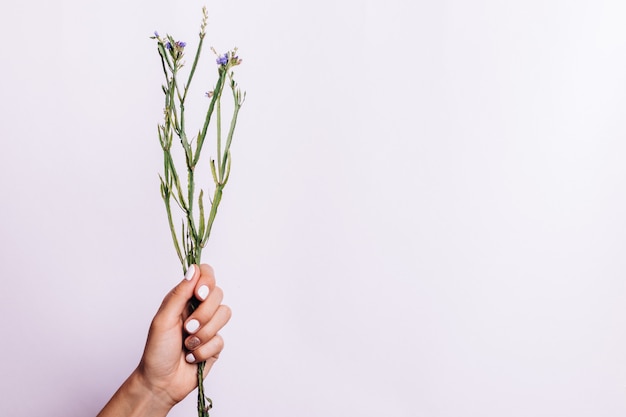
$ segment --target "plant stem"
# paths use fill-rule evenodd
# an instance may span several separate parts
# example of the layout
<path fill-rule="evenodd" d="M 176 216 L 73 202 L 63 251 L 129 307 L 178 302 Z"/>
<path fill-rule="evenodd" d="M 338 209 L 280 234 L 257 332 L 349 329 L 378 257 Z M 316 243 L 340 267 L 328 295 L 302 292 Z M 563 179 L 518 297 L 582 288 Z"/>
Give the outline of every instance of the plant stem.
<path fill-rule="evenodd" d="M 209 410 L 212 406 L 211 400 L 206 397 L 204 393 L 204 388 L 203 384 L 204 378 L 204 369 L 207 362 L 202 362 L 198 364 L 197 372 L 198 392 L 197 408 L 199 417 L 209 417 Z M 207 399 L 209 401 L 209 405 L 205 404 Z"/>
<path fill-rule="evenodd" d="M 207 224 L 205 234 L 203 241 L 203 246 L 205 245 L 209 238 L 213 223 L 215 219 L 217 212 L 218 207 L 220 203 L 222 196 L 223 185 L 218 184 L 215 190 L 210 212 L 207 220 Z"/>
<path fill-rule="evenodd" d="M 224 153 L 224 161 L 227 157 L 235 130 L 238 113 L 240 108 L 239 104 L 235 103 L 235 107 L 233 113 L 233 117 L 232 117 Z M 224 178 L 224 172 L 227 164 L 225 164 L 219 168 L 221 168 L 220 175 L 222 182 Z"/>
<path fill-rule="evenodd" d="M 169 196 L 165 202 L 169 225 L 176 252 L 180 261 L 183 266 L 183 273 L 186 273 L 186 270 L 184 261 L 176 235 L 176 230 L 173 223 L 171 209 L 169 200 Z"/>
<path fill-rule="evenodd" d="M 221 144 L 221 99 L 219 98 L 218 97 L 216 114 L 217 120 L 216 119 L 217 129 L 217 139 L 216 137 L 217 145 L 217 159 L 218 167 L 222 167 Z M 222 177 L 220 175 L 219 180 L 222 181 Z"/>

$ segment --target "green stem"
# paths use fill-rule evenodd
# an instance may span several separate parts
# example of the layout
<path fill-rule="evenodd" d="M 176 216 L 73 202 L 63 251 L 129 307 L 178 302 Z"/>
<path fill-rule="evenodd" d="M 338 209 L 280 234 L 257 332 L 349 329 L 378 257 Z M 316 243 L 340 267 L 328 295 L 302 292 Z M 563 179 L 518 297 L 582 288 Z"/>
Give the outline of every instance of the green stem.
<path fill-rule="evenodd" d="M 224 161 L 226 160 L 230 147 L 234 133 L 236 125 L 239 109 L 240 111 L 240 105 L 235 102 L 235 107 L 233 113 L 233 117 L 232 117 L 227 139 L 226 145 L 224 151 Z M 223 180 L 224 176 L 224 172 L 227 164 L 222 165 L 218 165 L 220 168 L 220 180 Z"/>
<path fill-rule="evenodd" d="M 221 200 L 224 185 L 219 183 L 216 186 L 213 199 L 212 201 L 211 208 L 207 222 L 204 239 L 203 237 L 202 242 L 202 247 L 204 247 L 209 238 L 213 223 L 217 214 L 217 210 Z"/>
<path fill-rule="evenodd" d="M 214 109 L 215 104 L 220 98 L 223 87 L 225 76 L 226 76 L 225 71 L 222 71 L 219 77 L 215 87 L 214 92 L 205 117 L 205 121 L 200 134 L 197 141 L 196 148 L 196 152 L 194 158 L 194 165 L 196 165 L 199 158 L 200 154 L 204 141 L 206 137 L 207 131 Z"/>
<path fill-rule="evenodd" d="M 174 186 L 176 189 L 178 196 L 179 204 L 182 206 L 183 210 L 187 210 L 188 205 L 184 198 L 182 193 L 181 186 L 178 174 L 171 154 L 168 150 L 165 153 L 166 162 L 168 165 L 174 182 Z"/>
<path fill-rule="evenodd" d="M 190 72 L 187 83 L 185 86 L 183 96 L 183 103 L 186 98 L 188 91 L 192 81 L 193 76 L 195 72 L 197 65 L 201 53 L 204 37 L 203 33 L 200 36 L 200 40 L 198 46 Z"/>
<path fill-rule="evenodd" d="M 193 244 L 192 248 L 196 249 L 195 247 L 201 238 L 198 235 L 193 216 L 194 196 L 195 187 L 194 180 L 194 174 L 192 168 L 188 168 L 188 200 L 189 204 L 186 213 L 187 220 L 188 224 L 188 228 Z"/>
<path fill-rule="evenodd" d="M 186 269 L 178 240 L 176 236 L 176 231 L 175 227 L 173 223 L 171 208 L 169 201 L 169 195 L 167 199 L 164 198 L 167 212 L 168 222 L 170 229 L 176 252 L 181 263 L 183 267 L 183 273 L 186 273 Z"/>
<path fill-rule="evenodd" d="M 209 411 L 212 406 L 212 401 L 205 396 L 203 383 L 204 379 L 204 370 L 206 362 L 202 362 L 198 364 L 197 372 L 198 390 L 198 399 L 197 403 L 198 415 L 200 417 L 209 417 Z M 206 404 L 208 399 L 208 405 Z"/>
<path fill-rule="evenodd" d="M 217 161 L 218 167 L 222 167 L 221 144 L 221 101 L 222 100 L 218 99 L 217 104 L 216 116 L 217 132 L 216 142 L 217 144 Z M 223 175 L 220 175 L 219 180 L 222 180 Z M 222 171 L 220 168 L 220 172 Z"/>

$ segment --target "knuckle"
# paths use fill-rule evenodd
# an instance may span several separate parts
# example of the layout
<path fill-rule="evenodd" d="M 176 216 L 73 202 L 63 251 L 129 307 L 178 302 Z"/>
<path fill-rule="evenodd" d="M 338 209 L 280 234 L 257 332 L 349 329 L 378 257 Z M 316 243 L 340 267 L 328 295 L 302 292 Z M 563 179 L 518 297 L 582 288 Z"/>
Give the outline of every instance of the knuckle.
<path fill-rule="evenodd" d="M 212 343 L 217 351 L 217 352 L 221 352 L 223 350 L 224 346 L 224 341 L 220 334 L 218 334 L 212 339 Z"/>
<path fill-rule="evenodd" d="M 220 299 L 220 300 L 223 299 L 223 291 L 220 287 L 216 286 L 213 290 L 214 297 L 216 297 Z"/>
<path fill-rule="evenodd" d="M 232 309 L 227 305 L 222 305 L 221 304 L 220 309 L 225 318 L 228 320 L 232 317 Z"/>
<path fill-rule="evenodd" d="M 208 264 L 205 263 L 200 265 L 202 272 L 213 276 L 214 274 L 214 270 L 212 266 Z"/>
<path fill-rule="evenodd" d="M 200 267 L 202 279 L 206 279 L 209 285 L 209 287 L 214 287 L 215 285 L 215 276 L 213 268 L 210 265 L 206 264 L 202 264 Z"/>

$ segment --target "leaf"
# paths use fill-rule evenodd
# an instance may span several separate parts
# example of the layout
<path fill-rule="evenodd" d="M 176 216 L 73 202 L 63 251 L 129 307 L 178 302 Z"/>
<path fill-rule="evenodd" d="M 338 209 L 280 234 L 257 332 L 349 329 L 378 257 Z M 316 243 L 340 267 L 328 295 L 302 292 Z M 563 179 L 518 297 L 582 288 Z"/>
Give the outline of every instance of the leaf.
<path fill-rule="evenodd" d="M 211 167 L 211 170 L 212 174 L 215 184 L 217 184 L 219 183 L 216 171 L 215 162 L 214 158 L 213 160 L 212 158 L 210 163 Z"/>
<path fill-rule="evenodd" d="M 231 166 L 231 155 L 230 150 L 228 150 L 226 156 L 225 160 L 226 164 L 226 170 L 224 178 L 222 182 L 222 183 L 224 186 L 227 182 L 229 177 Z"/>
<path fill-rule="evenodd" d="M 161 195 L 163 199 L 164 200 L 168 200 L 170 195 L 169 190 L 165 182 L 159 173 L 159 176 L 161 184 L 160 188 L 161 190 Z"/>
<path fill-rule="evenodd" d="M 200 214 L 199 215 L 200 219 L 199 220 L 200 224 L 199 229 L 199 235 L 200 239 L 203 239 L 204 234 L 205 230 L 205 217 L 203 199 L 203 191 L 201 188 L 199 195 L 198 201 L 199 205 L 199 210 Z"/>
<path fill-rule="evenodd" d="M 181 225 L 182 223 L 181 230 L 181 240 L 183 244 L 183 250 L 185 255 L 185 259 L 188 259 L 189 250 L 188 245 L 188 241 L 185 234 L 185 227 L 184 220 L 181 220 Z"/>

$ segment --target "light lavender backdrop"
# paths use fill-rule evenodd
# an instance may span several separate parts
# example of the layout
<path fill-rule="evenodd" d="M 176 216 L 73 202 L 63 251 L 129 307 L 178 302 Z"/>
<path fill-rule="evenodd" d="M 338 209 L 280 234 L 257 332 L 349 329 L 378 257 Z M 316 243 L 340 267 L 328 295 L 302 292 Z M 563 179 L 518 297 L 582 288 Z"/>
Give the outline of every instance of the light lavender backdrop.
<path fill-rule="evenodd" d="M 625 416 L 626 404 L 626 4 L 622 1 L 519 1 L 321 0 L 314 2 L 233 0 L 206 3 L 211 13 L 207 41 L 221 51 L 238 45 L 245 64 L 236 72 L 248 95 L 233 148 L 233 171 L 205 259 L 213 265 L 235 316 L 223 333 L 227 346 L 207 385 L 217 407 L 211 416 L 437 417 Z M 160 65 L 150 34 L 157 28 L 195 45 L 202 1 L 146 1 L 9 1 L 0 12 L 0 196 L 0 416 L 94 416 L 138 362 L 150 320 L 165 293 L 182 278 L 169 238 L 158 189 L 161 158 L 155 130 L 162 110 Z M 195 407 L 193 395 L 170 414 L 175 417 L 193 416 Z M 213 70 L 209 53 L 204 63 L 208 81 Z"/>

